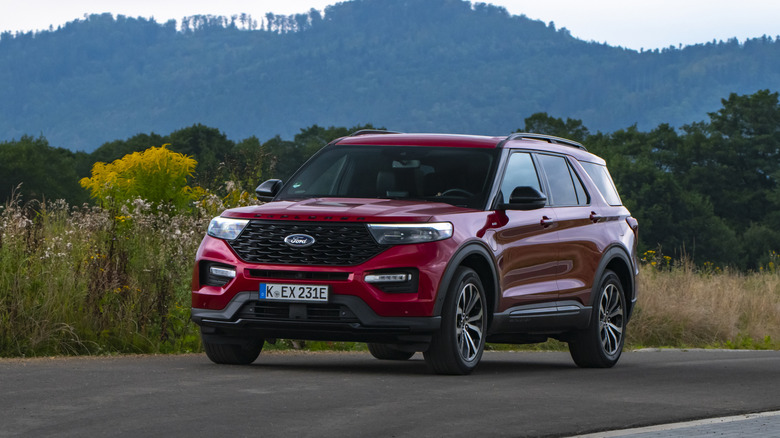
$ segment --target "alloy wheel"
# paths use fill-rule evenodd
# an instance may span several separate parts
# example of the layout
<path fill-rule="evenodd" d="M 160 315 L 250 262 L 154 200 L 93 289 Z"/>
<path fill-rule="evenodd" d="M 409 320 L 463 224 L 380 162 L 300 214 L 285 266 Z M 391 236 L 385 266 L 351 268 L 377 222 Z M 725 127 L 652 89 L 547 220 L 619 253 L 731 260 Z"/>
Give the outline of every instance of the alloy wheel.
<path fill-rule="evenodd" d="M 621 349 L 624 324 L 624 308 L 620 292 L 615 284 L 609 283 L 605 287 L 599 305 L 599 331 L 601 344 L 604 351 L 607 355 L 612 356 L 616 354 Z"/>
<path fill-rule="evenodd" d="M 479 291 L 476 285 L 470 282 L 464 285 L 460 292 L 457 305 L 456 321 L 456 336 L 459 353 L 465 361 L 472 361 L 479 355 L 485 324 L 485 316 L 482 299 Z"/>

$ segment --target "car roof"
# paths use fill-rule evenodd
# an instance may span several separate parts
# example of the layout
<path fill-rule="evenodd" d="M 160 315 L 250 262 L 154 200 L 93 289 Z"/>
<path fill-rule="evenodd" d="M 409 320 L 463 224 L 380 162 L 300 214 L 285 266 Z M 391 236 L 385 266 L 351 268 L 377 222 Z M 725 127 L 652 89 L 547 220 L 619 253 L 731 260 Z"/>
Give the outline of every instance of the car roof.
<path fill-rule="evenodd" d="M 602 159 L 588 152 L 579 143 L 561 138 L 537 134 L 520 133 L 507 136 L 494 136 L 447 134 L 415 133 L 400 133 L 377 131 L 369 131 L 365 133 L 359 132 L 347 137 L 340 138 L 330 144 L 341 145 L 411 146 L 434 147 L 475 148 L 499 148 L 522 149 L 571 155 L 578 160 L 599 163 L 605 163 Z"/>

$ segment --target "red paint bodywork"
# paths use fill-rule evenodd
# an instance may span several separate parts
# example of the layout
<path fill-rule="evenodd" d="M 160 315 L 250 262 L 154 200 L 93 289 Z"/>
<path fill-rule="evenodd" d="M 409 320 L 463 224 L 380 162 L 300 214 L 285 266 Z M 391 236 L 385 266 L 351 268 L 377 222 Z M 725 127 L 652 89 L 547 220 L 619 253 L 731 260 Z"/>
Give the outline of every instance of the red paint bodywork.
<path fill-rule="evenodd" d="M 530 211 L 476 210 L 438 203 L 381 199 L 326 198 L 273 202 L 258 206 L 227 210 L 221 216 L 234 218 L 313 222 L 406 223 L 451 222 L 455 231 L 451 238 L 435 242 L 394 246 L 361 264 L 349 267 L 254 264 L 243 262 L 224 241 L 206 235 L 198 249 L 192 283 L 192 307 L 203 309 L 223 310 L 238 292 L 257 291 L 260 283 L 271 281 L 250 276 L 248 269 L 349 273 L 345 281 L 327 281 L 333 295 L 350 295 L 361 298 L 379 317 L 428 317 L 436 315 L 436 300 L 446 268 L 458 250 L 474 243 L 488 249 L 498 277 L 494 303 L 495 313 L 530 304 L 572 300 L 588 307 L 595 273 L 606 251 L 614 246 L 629 254 L 633 264 L 631 271 L 636 274 L 636 231 L 629 225 L 636 222 L 625 207 L 607 205 L 590 178 L 582 177 L 585 188 L 591 195 L 589 205 L 574 207 L 546 207 Z M 338 144 L 381 145 L 385 144 L 426 146 L 495 148 L 504 138 L 443 135 L 370 135 L 341 139 Z M 364 281 L 365 273 L 373 270 L 407 267 L 420 269 L 418 293 L 386 293 Z M 585 175 L 577 160 L 604 164 L 603 160 L 591 154 L 570 147 L 529 140 L 509 141 L 504 147 L 564 154 L 581 175 Z M 200 285 L 198 264 L 206 259 L 236 267 L 236 278 L 223 287 Z M 323 284 L 323 281 L 285 280 L 284 283 Z"/>

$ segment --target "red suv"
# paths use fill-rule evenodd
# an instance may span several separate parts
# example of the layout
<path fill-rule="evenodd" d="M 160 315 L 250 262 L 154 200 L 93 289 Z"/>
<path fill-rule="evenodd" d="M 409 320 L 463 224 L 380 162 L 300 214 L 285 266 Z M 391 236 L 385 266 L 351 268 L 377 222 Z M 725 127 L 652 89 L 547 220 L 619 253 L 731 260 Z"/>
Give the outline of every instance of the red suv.
<path fill-rule="evenodd" d="M 249 364 L 257 358 L 265 342 L 276 338 L 367 342 L 370 353 L 379 359 L 406 360 L 419 351 L 436 374 L 469 374 L 479 363 L 486 342 L 522 344 L 542 342 L 552 337 L 568 343 L 573 360 L 581 367 L 612 367 L 622 353 L 626 327 L 636 302 L 637 222 L 622 204 L 604 161 L 571 140 L 523 132 L 504 137 L 393 133 L 385 131 L 360 131 L 330 143 L 309 160 L 285 185 L 279 180 L 267 180 L 256 189 L 263 205 L 227 210 L 212 220 L 198 251 L 192 284 L 192 320 L 200 326 L 204 350 L 214 363 Z"/>

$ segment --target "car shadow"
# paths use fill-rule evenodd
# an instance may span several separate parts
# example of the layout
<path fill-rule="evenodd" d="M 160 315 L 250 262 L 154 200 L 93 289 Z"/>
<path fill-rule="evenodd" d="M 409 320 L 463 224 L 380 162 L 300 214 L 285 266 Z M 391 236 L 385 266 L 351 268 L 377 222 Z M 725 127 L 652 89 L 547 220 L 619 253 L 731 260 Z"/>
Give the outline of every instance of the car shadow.
<path fill-rule="evenodd" d="M 422 354 L 418 353 L 409 360 L 404 361 L 376 360 L 368 354 L 356 353 L 323 353 L 319 354 L 301 353 L 292 354 L 276 354 L 261 356 L 248 369 L 262 371 L 275 370 L 291 372 L 314 372 L 340 374 L 380 375 L 384 374 L 407 375 L 434 375 L 423 359 Z M 503 353 L 499 356 L 492 354 L 486 354 L 472 375 L 482 375 L 548 372 L 559 372 L 574 371 L 579 369 L 566 355 L 554 354 L 527 354 L 519 353 Z"/>

